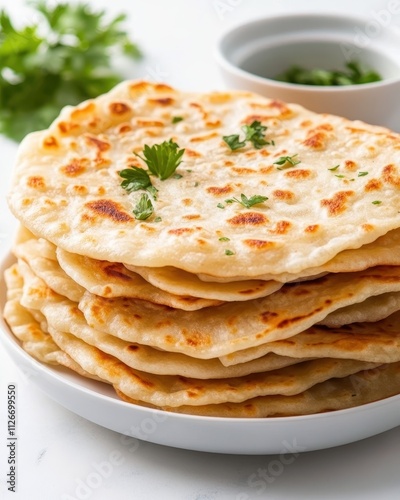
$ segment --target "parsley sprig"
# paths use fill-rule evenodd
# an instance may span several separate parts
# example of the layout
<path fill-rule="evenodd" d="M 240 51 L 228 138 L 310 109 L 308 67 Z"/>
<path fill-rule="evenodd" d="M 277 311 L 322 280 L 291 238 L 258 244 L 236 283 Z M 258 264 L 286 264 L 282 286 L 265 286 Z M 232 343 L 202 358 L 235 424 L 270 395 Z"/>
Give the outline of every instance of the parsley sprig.
<path fill-rule="evenodd" d="M 256 149 L 261 149 L 263 146 L 273 144 L 265 139 L 265 132 L 267 129 L 267 127 L 262 125 L 260 121 L 254 121 L 249 125 L 243 125 L 241 128 L 245 134 L 245 138 L 240 142 L 240 134 L 235 134 L 227 136 L 223 136 L 223 139 L 230 148 L 232 150 L 236 150 L 244 147 L 247 141 L 250 141 Z"/>
<path fill-rule="evenodd" d="M 117 54 L 133 59 L 140 57 L 140 51 L 122 27 L 126 17 L 123 13 L 109 20 L 104 10 L 96 10 L 85 3 L 47 3 L 43 0 L 36 0 L 30 4 L 35 10 L 35 16 L 38 20 L 18 29 L 4 9 L 0 11 L 0 133 L 18 141 L 31 131 L 46 128 L 57 116 L 62 107 L 69 104 L 74 105 L 108 91 L 124 78 L 113 68 L 112 61 L 118 59 Z"/>
<path fill-rule="evenodd" d="M 120 171 L 119 175 L 125 179 L 120 185 L 129 193 L 139 190 L 146 190 L 152 193 L 155 198 L 158 190 L 152 185 L 151 180 L 147 172 L 143 169 L 139 167 L 133 166 L 128 167 L 130 168 Z"/>
<path fill-rule="evenodd" d="M 149 173 L 158 177 L 162 180 L 164 180 L 172 176 L 178 179 L 183 176 L 179 174 L 174 174 L 176 169 L 182 161 L 181 159 L 186 149 L 179 149 L 179 145 L 171 140 L 160 144 L 156 144 L 152 146 L 144 145 L 143 152 L 144 157 L 136 153 L 133 153 L 144 161 L 150 170 L 147 171 L 142 168 L 136 166 L 132 166 L 119 172 L 120 177 L 124 179 L 121 183 L 121 187 L 129 193 L 135 191 L 144 190 L 148 192 L 141 195 L 138 202 L 133 210 L 136 219 L 144 220 L 150 217 L 154 211 L 152 201 L 148 194 L 149 192 L 156 201 L 158 190 L 152 183 Z"/>
<path fill-rule="evenodd" d="M 169 141 L 165 141 L 160 144 L 156 144 L 152 146 L 145 145 L 143 151 L 144 157 L 136 153 L 133 153 L 147 164 L 150 172 L 158 177 L 163 181 L 173 175 L 176 169 L 182 161 L 181 159 L 186 149 L 179 149 L 179 146 L 171 138 Z"/>

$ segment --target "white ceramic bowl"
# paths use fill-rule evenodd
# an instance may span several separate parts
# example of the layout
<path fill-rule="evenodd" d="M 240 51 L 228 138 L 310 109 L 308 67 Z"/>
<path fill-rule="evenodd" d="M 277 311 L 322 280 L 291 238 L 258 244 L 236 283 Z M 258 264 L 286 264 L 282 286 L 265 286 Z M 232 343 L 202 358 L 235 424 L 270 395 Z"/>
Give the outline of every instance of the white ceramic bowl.
<path fill-rule="evenodd" d="M 220 39 L 217 46 L 216 57 L 228 87 L 253 91 L 265 96 L 303 105 L 309 109 L 319 112 L 325 112 L 365 121 L 372 124 L 381 125 L 400 131 L 400 30 L 395 28 L 393 19 L 380 20 L 336 15 L 308 14 L 295 14 L 291 15 L 273 16 L 248 22 L 230 29 Z M 295 64 L 309 69 L 320 68 L 328 70 L 344 68 L 346 63 L 355 60 L 365 66 L 375 70 L 382 76 L 382 81 L 358 85 L 338 86 L 315 86 L 286 83 L 275 80 L 275 77 Z"/>

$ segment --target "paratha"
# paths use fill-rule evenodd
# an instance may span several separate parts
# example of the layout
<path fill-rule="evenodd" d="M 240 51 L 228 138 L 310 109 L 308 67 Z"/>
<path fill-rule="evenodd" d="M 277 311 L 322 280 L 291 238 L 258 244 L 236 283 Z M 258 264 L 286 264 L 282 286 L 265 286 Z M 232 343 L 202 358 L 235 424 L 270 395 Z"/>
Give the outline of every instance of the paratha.
<path fill-rule="evenodd" d="M 97 259 L 149 267 L 173 266 L 193 273 L 203 273 L 218 277 L 246 276 L 255 277 L 265 274 L 299 273 L 309 268 L 323 265 L 340 252 L 370 243 L 391 230 L 400 227 L 400 136 L 385 129 L 330 115 L 313 113 L 298 105 L 284 103 L 243 91 L 196 93 L 186 93 L 162 84 L 129 80 L 119 85 L 107 94 L 73 107 L 66 107 L 48 130 L 30 134 L 20 146 L 8 201 L 12 212 L 31 231 L 67 251 Z M 143 192 L 127 193 L 121 186 L 120 172 L 130 166 L 147 167 L 134 153 L 142 154 L 145 145 L 151 146 L 174 140 L 185 153 L 175 175 L 163 181 L 152 175 L 151 182 L 158 191 L 153 216 L 144 221 L 136 219 L 132 212 Z M 258 149 L 249 139 L 242 148 L 232 150 L 223 138 L 243 133 L 242 128 L 255 123 L 264 128 L 266 145 Z M 268 199 L 245 207 L 240 202 L 242 195 L 248 200 L 261 196 Z M 174 115 L 183 119 L 174 124 Z"/>
<path fill-rule="evenodd" d="M 174 310 L 146 302 L 137 302 L 124 298 L 112 299 L 102 298 L 86 292 L 79 303 L 79 307 L 91 327 L 104 331 L 129 342 L 137 342 L 168 351 L 177 352 L 203 359 L 209 359 L 248 349 L 250 354 L 260 346 L 274 341 L 292 337 L 324 319 L 328 314 L 342 307 L 361 302 L 369 297 L 392 291 L 400 291 L 400 268 L 393 266 L 373 268 L 355 273 L 330 274 L 316 280 L 293 284 L 285 284 L 280 290 L 269 296 L 244 302 L 228 303 L 205 310 L 189 312 Z"/>

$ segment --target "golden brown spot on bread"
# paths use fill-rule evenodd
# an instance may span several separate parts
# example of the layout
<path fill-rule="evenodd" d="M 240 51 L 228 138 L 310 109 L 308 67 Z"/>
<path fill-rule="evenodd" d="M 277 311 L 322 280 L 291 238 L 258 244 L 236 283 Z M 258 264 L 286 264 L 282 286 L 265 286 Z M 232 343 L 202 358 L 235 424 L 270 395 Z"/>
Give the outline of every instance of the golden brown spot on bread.
<path fill-rule="evenodd" d="M 127 346 L 127 348 L 125 349 L 132 351 L 136 351 L 140 349 L 139 345 L 135 344 L 134 344 Z"/>
<path fill-rule="evenodd" d="M 92 115 L 95 111 L 96 110 L 96 106 L 94 102 L 93 101 L 89 101 L 86 105 L 82 105 L 74 109 L 71 113 L 71 118 L 74 120 L 81 120 L 87 117 Z"/>
<path fill-rule="evenodd" d="M 111 102 L 109 106 L 110 113 L 119 116 L 127 113 L 131 111 L 131 108 L 126 103 L 118 102 Z"/>
<path fill-rule="evenodd" d="M 134 219 L 123 210 L 120 204 L 108 199 L 103 199 L 101 200 L 96 200 L 85 204 L 86 207 L 91 210 L 98 215 L 112 220 L 117 223 L 122 222 L 128 222 Z"/>
<path fill-rule="evenodd" d="M 358 167 L 356 162 L 355 162 L 351 160 L 346 160 L 344 164 L 346 170 L 351 171 L 356 171 Z"/>
<path fill-rule="evenodd" d="M 80 127 L 77 123 L 61 121 L 57 125 L 60 132 L 65 135 L 69 133 L 77 130 L 81 128 Z"/>
<path fill-rule="evenodd" d="M 44 138 L 43 143 L 42 143 L 45 148 L 58 148 L 59 145 L 57 139 L 53 136 L 48 136 Z"/>
<path fill-rule="evenodd" d="M 370 179 L 365 186 L 364 190 L 368 192 L 369 191 L 379 190 L 382 189 L 382 182 L 378 179 L 373 178 L 375 179 Z"/>
<path fill-rule="evenodd" d="M 186 206 L 189 206 L 193 204 L 193 200 L 189 198 L 185 198 L 182 200 L 182 204 Z"/>
<path fill-rule="evenodd" d="M 314 150 L 322 150 L 326 148 L 326 141 L 327 137 L 325 133 L 321 132 L 316 132 L 312 134 L 304 141 L 303 140 L 303 145 L 304 145 Z"/>
<path fill-rule="evenodd" d="M 171 229 L 167 232 L 170 234 L 179 235 L 185 234 L 189 234 L 195 232 L 195 229 L 193 228 L 184 227 L 182 228 Z"/>
<path fill-rule="evenodd" d="M 218 137 L 218 134 L 215 132 L 202 136 L 192 137 L 190 140 L 190 142 L 201 142 L 209 140 L 213 138 Z"/>
<path fill-rule="evenodd" d="M 181 218 L 188 220 L 193 220 L 200 219 L 201 217 L 201 215 L 197 214 L 187 214 L 189 215 L 185 215 Z"/>
<path fill-rule="evenodd" d="M 135 123 L 137 126 L 144 127 L 148 126 L 149 127 L 164 127 L 164 123 L 160 121 L 154 120 L 137 119 Z"/>
<path fill-rule="evenodd" d="M 260 317 L 262 322 L 264 323 L 268 323 L 272 320 L 278 316 L 278 313 L 271 311 L 265 311 L 261 313 Z"/>
<path fill-rule="evenodd" d="M 338 191 L 333 197 L 329 199 L 321 199 L 321 206 L 327 209 L 330 216 L 335 216 L 345 211 L 347 207 L 348 198 L 354 195 L 354 191 Z"/>
<path fill-rule="evenodd" d="M 138 376 L 137 373 L 131 372 L 132 375 L 140 385 L 142 385 L 147 388 L 151 388 L 150 389 L 154 387 L 154 383 L 153 383 L 150 381 Z"/>
<path fill-rule="evenodd" d="M 394 164 L 389 164 L 384 167 L 382 177 L 384 181 L 396 187 L 400 187 L 400 176 L 398 175 L 398 171 Z"/>
<path fill-rule="evenodd" d="M 174 89 L 170 86 L 164 83 L 158 83 L 156 84 L 155 85 L 155 90 L 158 92 L 170 91 L 174 91 Z"/>
<path fill-rule="evenodd" d="M 220 186 L 212 186 L 206 189 L 207 192 L 215 196 L 219 196 L 226 195 L 232 192 L 233 190 L 233 188 L 229 185 L 225 185 L 227 186 L 218 187 Z"/>
<path fill-rule="evenodd" d="M 367 224 L 362 224 L 362 229 L 363 229 L 367 232 L 372 231 L 374 228 L 374 226 L 370 224 L 366 223 Z"/>
<path fill-rule="evenodd" d="M 88 194 L 88 190 L 86 186 L 80 185 L 74 185 L 72 188 L 72 190 L 73 194 L 81 196 L 87 195 Z"/>
<path fill-rule="evenodd" d="M 206 127 L 211 128 L 213 128 L 221 126 L 221 121 L 217 119 L 213 120 L 210 120 L 205 122 Z"/>
<path fill-rule="evenodd" d="M 133 130 L 132 126 L 129 124 L 123 124 L 119 127 L 118 132 L 118 133 L 123 134 L 127 133 Z"/>
<path fill-rule="evenodd" d="M 80 175 L 84 172 L 85 172 L 88 161 L 87 159 L 73 159 L 70 163 L 60 168 L 60 171 L 65 175 L 69 177 L 75 177 Z"/>
<path fill-rule="evenodd" d="M 275 198 L 285 201 L 289 201 L 293 200 L 295 196 L 293 192 L 286 190 L 276 190 L 272 193 Z"/>
<path fill-rule="evenodd" d="M 276 118 L 274 117 L 269 115 L 251 114 L 253 115 L 249 115 L 241 122 L 244 124 L 250 125 L 251 124 L 255 121 L 263 122 L 271 119 L 272 118 Z"/>
<path fill-rule="evenodd" d="M 185 153 L 183 153 L 189 157 L 197 158 L 202 156 L 202 154 L 194 150 L 187 148 L 185 148 Z"/>
<path fill-rule="evenodd" d="M 27 179 L 27 185 L 32 188 L 41 190 L 46 189 L 46 184 L 44 178 L 40 176 L 32 176 Z"/>
<path fill-rule="evenodd" d="M 164 106 L 169 106 L 173 104 L 174 104 L 175 100 L 173 98 L 169 97 L 161 97 L 159 98 L 152 98 L 148 99 L 148 102 L 151 104 L 159 105 Z"/>
<path fill-rule="evenodd" d="M 237 215 L 227 220 L 228 223 L 235 226 L 251 225 L 254 226 L 264 225 L 269 222 L 269 219 L 263 214 L 259 212 L 244 212 Z"/>
<path fill-rule="evenodd" d="M 274 234 L 280 235 L 285 234 L 287 233 L 292 225 L 289 221 L 282 220 L 277 222 L 275 228 L 273 229 L 268 230 L 269 233 Z"/>
<path fill-rule="evenodd" d="M 210 344 L 210 337 L 208 334 L 207 336 L 195 331 L 188 331 L 184 329 L 182 329 L 182 333 L 185 338 L 186 345 L 195 346 L 193 347 L 209 346 Z"/>
<path fill-rule="evenodd" d="M 232 167 L 232 169 L 231 170 L 239 175 L 245 175 L 254 174 L 255 172 L 255 170 L 250 168 L 244 167 Z M 246 152 L 246 156 L 248 156 L 247 154 Z M 253 153 L 252 151 L 251 153 Z M 256 152 L 255 154 L 257 154 Z"/>
<path fill-rule="evenodd" d="M 222 104 L 231 101 L 233 97 L 232 94 L 226 93 L 211 93 L 208 97 L 209 102 L 215 104 Z"/>
<path fill-rule="evenodd" d="M 319 227 L 319 225 L 317 224 L 312 224 L 314 225 L 310 225 L 305 228 L 305 232 L 308 233 L 314 233 L 318 231 Z"/>
<path fill-rule="evenodd" d="M 110 143 L 103 140 L 101 140 L 97 137 L 89 134 L 85 134 L 85 139 L 86 143 L 90 146 L 95 146 L 99 151 L 103 152 L 109 150 L 111 146 Z"/>
<path fill-rule="evenodd" d="M 133 279 L 128 275 L 126 273 L 127 271 L 123 265 L 118 263 L 113 263 L 103 267 L 103 271 L 107 276 L 116 278 L 121 279 L 124 281 L 130 281 Z"/>
<path fill-rule="evenodd" d="M 310 170 L 302 169 L 297 169 L 293 170 L 289 170 L 285 172 L 284 171 L 284 176 L 291 178 L 298 179 L 305 179 L 311 176 L 311 172 Z"/>
<path fill-rule="evenodd" d="M 308 128 L 311 127 L 313 122 L 310 120 L 305 120 L 300 123 L 300 126 L 304 128 Z"/>
<path fill-rule="evenodd" d="M 257 239 L 245 239 L 244 242 L 246 245 L 253 249 L 259 250 L 263 250 L 271 248 L 275 246 L 276 246 L 275 243 L 270 241 Z"/>
<path fill-rule="evenodd" d="M 144 81 L 140 81 L 130 84 L 129 87 L 130 94 L 134 96 L 145 91 L 150 87 L 153 85 L 148 82 Z"/>

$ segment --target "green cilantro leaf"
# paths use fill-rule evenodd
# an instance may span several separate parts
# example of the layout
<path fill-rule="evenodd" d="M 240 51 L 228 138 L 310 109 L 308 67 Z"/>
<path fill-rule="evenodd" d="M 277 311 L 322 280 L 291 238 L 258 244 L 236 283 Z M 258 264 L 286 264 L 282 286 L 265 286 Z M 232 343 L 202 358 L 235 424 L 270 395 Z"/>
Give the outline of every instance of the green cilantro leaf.
<path fill-rule="evenodd" d="M 176 116 L 172 117 L 172 123 L 174 124 L 178 123 L 183 120 L 183 117 L 179 116 Z"/>
<path fill-rule="evenodd" d="M 250 208 L 254 205 L 261 203 L 269 199 L 267 197 L 259 195 L 254 195 L 249 198 L 247 197 L 243 194 L 241 194 L 241 198 L 239 201 L 237 198 L 233 198 L 225 200 L 225 202 L 229 204 L 232 203 L 236 202 L 242 205 L 246 208 Z"/>
<path fill-rule="evenodd" d="M 242 128 L 246 135 L 245 140 L 251 142 L 256 149 L 260 149 L 262 146 L 271 144 L 267 140 L 266 142 L 264 135 L 265 130 L 267 130 L 267 127 L 262 125 L 260 121 L 253 121 L 251 125 L 244 125 Z"/>
<path fill-rule="evenodd" d="M 249 125 L 243 125 L 241 128 L 245 134 L 245 137 L 243 141 L 240 141 L 240 136 L 237 134 L 222 137 L 227 144 L 231 150 L 236 150 L 245 147 L 247 141 L 250 141 L 256 149 L 260 149 L 262 146 L 271 144 L 272 143 L 265 140 L 264 133 L 267 127 L 262 125 L 260 121 L 254 121 Z"/>
<path fill-rule="evenodd" d="M 147 165 L 150 172 L 158 177 L 163 181 L 173 175 L 176 169 L 182 161 L 181 159 L 186 149 L 178 149 L 180 146 L 171 140 L 169 141 L 165 141 L 160 144 L 156 144 L 152 146 L 145 145 L 143 151 L 144 158 L 135 152 L 135 155 L 142 159 Z"/>
<path fill-rule="evenodd" d="M 148 174 L 144 169 L 134 166 L 130 166 L 130 167 L 119 172 L 121 178 L 126 179 L 120 185 L 129 193 L 136 191 L 141 189 L 150 191 L 153 195 L 156 194 L 157 190 L 152 184 L 150 178 Z"/>
<path fill-rule="evenodd" d="M 239 134 L 234 134 L 236 135 L 224 136 L 222 138 L 230 148 L 232 150 L 236 150 L 241 148 L 245 146 L 247 142 L 239 140 Z"/>
<path fill-rule="evenodd" d="M 108 20 L 104 10 L 97 10 L 84 3 L 47 3 L 43 0 L 34 0 L 30 5 L 34 8 L 36 21 L 17 28 L 8 14 L 4 9 L 0 11 L 0 133 L 18 141 L 31 131 L 47 128 L 65 105 L 74 105 L 108 91 L 124 78 L 111 65 L 118 54 L 131 59 L 140 57 L 139 49 L 129 38 L 127 33 L 121 27 L 127 16 L 122 14 Z"/>
<path fill-rule="evenodd" d="M 292 156 L 281 156 L 278 160 L 273 163 L 282 167 L 277 169 L 287 168 L 298 164 L 302 162 L 301 161 L 296 159 L 293 159 L 298 155 L 296 154 Z"/>
<path fill-rule="evenodd" d="M 151 200 L 148 195 L 147 193 L 143 193 L 139 199 L 139 200 L 132 212 L 135 216 L 136 219 L 141 220 L 145 220 L 151 216 L 153 214 L 154 210 Z"/>

